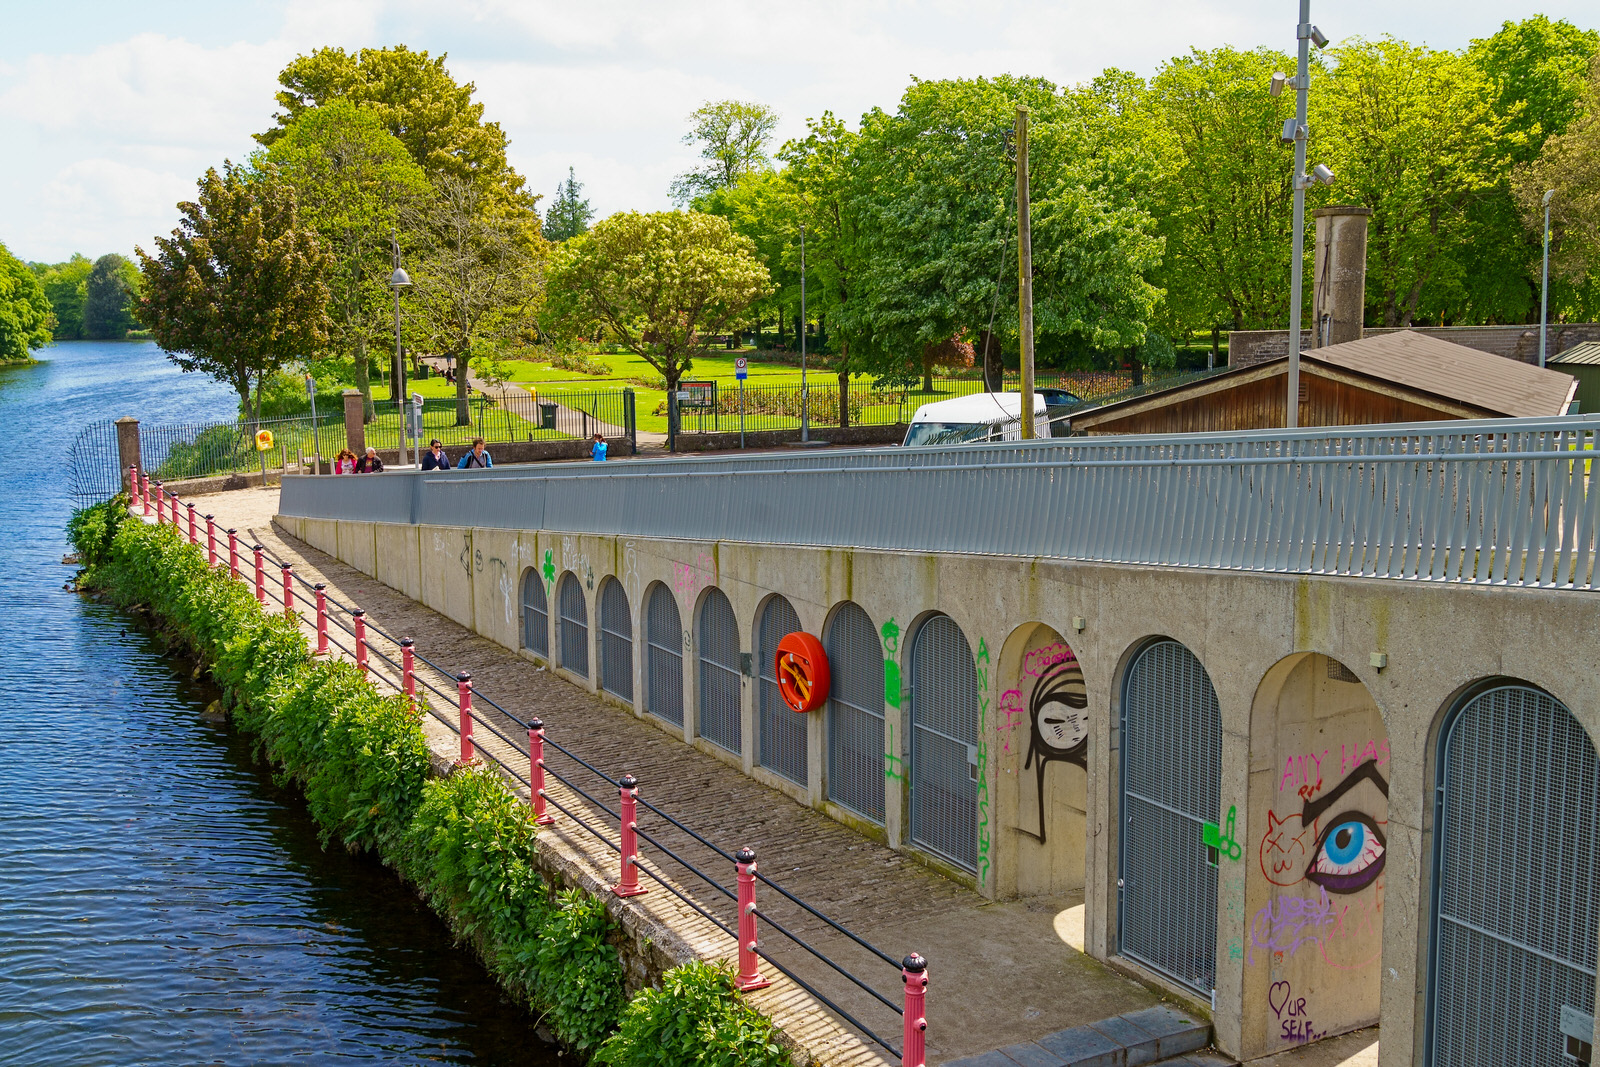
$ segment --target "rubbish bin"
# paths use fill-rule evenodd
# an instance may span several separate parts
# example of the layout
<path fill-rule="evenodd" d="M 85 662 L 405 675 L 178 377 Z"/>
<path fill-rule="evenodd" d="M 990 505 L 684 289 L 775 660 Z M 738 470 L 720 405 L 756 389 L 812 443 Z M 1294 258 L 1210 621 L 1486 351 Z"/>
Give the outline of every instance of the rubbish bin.
<path fill-rule="evenodd" d="M 538 406 L 540 411 L 540 428 L 552 430 L 556 429 L 556 416 L 558 404 L 551 401 L 541 401 Z"/>

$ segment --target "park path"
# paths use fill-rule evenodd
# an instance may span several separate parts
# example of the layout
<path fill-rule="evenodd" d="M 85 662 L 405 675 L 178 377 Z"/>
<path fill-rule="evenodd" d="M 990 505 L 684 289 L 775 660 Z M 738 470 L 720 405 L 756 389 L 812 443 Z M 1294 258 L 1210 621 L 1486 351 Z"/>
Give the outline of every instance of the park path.
<path fill-rule="evenodd" d="M 468 375 L 469 388 L 479 391 L 513 414 L 538 425 L 537 393 L 517 384 L 507 382 L 493 383 L 478 376 L 469 366 Z M 584 426 L 584 436 L 599 432 L 612 442 L 628 439 L 627 427 L 604 421 L 579 409 L 557 402 L 557 415 L 558 425 L 567 427 Z M 666 450 L 666 433 L 638 431 L 636 435 L 639 452 Z M 432 357 L 422 360 L 442 375 L 446 362 L 443 358 Z"/>
<path fill-rule="evenodd" d="M 929 959 L 928 1060 L 936 1064 L 1152 1005 L 1159 1000 L 1149 990 L 1101 965 L 1067 942 L 1081 938 L 1081 897 L 991 902 L 700 752 L 608 700 L 591 694 L 274 527 L 278 495 L 275 489 L 243 489 L 206 498 L 221 525 L 249 533 L 309 581 L 326 583 L 332 601 L 363 607 L 371 624 L 394 637 L 413 637 L 418 653 L 450 671 L 470 670 L 475 688 L 521 718 L 541 717 L 549 735 L 613 778 L 631 772 L 639 781 L 641 795 L 728 852 L 747 846 L 756 850 L 763 873 L 896 958 L 916 950 Z M 822 1064 L 859 1065 L 896 1063 L 795 984 L 765 967 L 774 984 L 750 998 Z M 870 983 L 894 1004 L 901 1000 L 901 980 L 892 967 L 762 887 L 760 910 Z M 761 947 L 898 1047 L 901 1019 L 772 931 L 762 931 Z M 661 887 L 627 902 L 701 958 L 731 958 L 733 941 Z M 557 823 L 540 833 L 541 845 L 600 885 L 616 881 L 616 854 L 557 812 Z M 679 893 L 731 925 L 735 911 L 727 899 L 642 842 L 642 857 Z M 644 815 L 640 828 L 731 888 L 732 865 L 653 815 Z M 512 745 L 480 730 L 475 740 L 526 774 L 526 745 L 513 723 L 480 702 Z M 615 826 L 596 805 L 556 782 L 546 792 L 563 806 L 612 834 Z M 430 739 L 440 756 L 455 757 L 455 735 L 430 716 Z M 612 807 L 615 789 L 593 777 L 579 784 Z M 569 774 L 575 765 L 547 752 L 547 765 Z"/>

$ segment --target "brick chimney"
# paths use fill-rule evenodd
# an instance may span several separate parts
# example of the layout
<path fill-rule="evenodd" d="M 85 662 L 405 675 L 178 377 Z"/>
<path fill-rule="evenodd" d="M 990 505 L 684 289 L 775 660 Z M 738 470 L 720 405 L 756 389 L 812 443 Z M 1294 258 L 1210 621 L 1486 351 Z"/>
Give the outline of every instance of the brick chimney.
<path fill-rule="evenodd" d="M 1368 221 L 1372 213 L 1370 208 L 1354 206 L 1331 206 L 1313 210 L 1316 228 L 1311 332 L 1313 349 L 1359 339 L 1363 336 L 1363 328 Z"/>

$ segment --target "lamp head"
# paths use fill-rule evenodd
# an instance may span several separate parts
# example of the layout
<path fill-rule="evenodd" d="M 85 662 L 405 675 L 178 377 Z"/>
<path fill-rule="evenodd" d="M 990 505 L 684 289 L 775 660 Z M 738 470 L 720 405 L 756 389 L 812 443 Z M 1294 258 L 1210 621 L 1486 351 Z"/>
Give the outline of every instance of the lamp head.
<path fill-rule="evenodd" d="M 1296 119 L 1292 117 L 1286 120 L 1280 133 L 1280 141 L 1284 144 L 1294 144 L 1298 135 L 1299 127 Z"/>
<path fill-rule="evenodd" d="M 393 288 L 397 288 L 409 286 L 413 283 L 403 268 L 396 268 L 392 274 L 388 282 L 389 286 Z"/>
<path fill-rule="evenodd" d="M 1319 28 L 1314 25 L 1310 27 L 1310 38 L 1312 42 L 1319 50 L 1326 47 L 1328 43 L 1328 39 Z"/>
<path fill-rule="evenodd" d="M 1331 169 L 1322 164 L 1316 164 L 1312 170 L 1312 180 L 1325 185 L 1330 185 L 1333 183 L 1335 176 Z"/>
<path fill-rule="evenodd" d="M 1281 95 L 1286 84 L 1287 77 L 1284 72 L 1279 71 L 1273 73 L 1270 80 L 1269 91 L 1270 95 L 1275 98 Z"/>
<path fill-rule="evenodd" d="M 1546 191 L 1543 195 L 1541 202 L 1541 206 L 1547 208 L 1550 204 L 1555 194 L 1555 190 L 1551 189 Z"/>

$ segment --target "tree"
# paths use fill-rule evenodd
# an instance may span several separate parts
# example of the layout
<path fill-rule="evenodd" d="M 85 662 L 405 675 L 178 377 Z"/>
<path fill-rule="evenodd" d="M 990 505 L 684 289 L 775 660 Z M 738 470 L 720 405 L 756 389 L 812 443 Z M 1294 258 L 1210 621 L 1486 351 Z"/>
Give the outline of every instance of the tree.
<path fill-rule="evenodd" d="M 31 265 L 49 302 L 56 321 L 52 337 L 57 341 L 79 340 L 84 337 L 83 308 L 86 292 L 86 283 L 94 263 L 82 254 L 74 254 L 68 261 L 54 265 L 36 264 Z"/>
<path fill-rule="evenodd" d="M 676 203 L 687 207 L 704 194 L 734 186 L 743 175 L 770 168 L 767 148 L 778 121 L 777 113 L 765 105 L 734 100 L 707 103 L 688 116 L 693 128 L 683 138 L 684 144 L 699 144 L 704 164 L 675 178 L 671 187 L 671 196 Z"/>
<path fill-rule="evenodd" d="M 769 276 L 748 239 L 735 234 L 725 219 L 698 212 L 618 213 L 598 223 L 590 232 L 563 243 L 556 251 L 549 270 L 549 320 L 556 333 L 578 334 L 598 324 L 664 376 L 670 400 L 695 356 L 705 353 L 707 336 L 723 331 L 771 289 Z M 675 431 L 676 404 L 669 404 L 669 430 Z"/>
<path fill-rule="evenodd" d="M 427 179 L 400 141 L 391 135 L 375 115 L 344 99 L 337 99 L 322 107 L 305 110 L 259 160 L 260 165 L 275 167 L 280 177 L 295 188 L 303 221 L 315 229 L 332 262 L 327 281 L 331 294 L 329 349 L 341 362 L 350 361 L 355 385 L 364 395 L 365 419 L 373 419 L 368 348 L 391 338 L 390 302 L 391 242 L 404 208 L 432 195 Z"/>
<path fill-rule="evenodd" d="M 582 198 L 583 184 L 576 182 L 573 169 L 569 167 L 569 178 L 558 186 L 557 194 L 545 216 L 542 231 L 545 240 L 559 242 L 586 232 L 593 217 L 593 212 L 587 199 Z"/>
<path fill-rule="evenodd" d="M 411 297 L 427 341 L 455 360 L 457 425 L 470 424 L 467 400 L 471 360 L 487 352 L 492 340 L 515 335 L 542 295 L 541 270 L 546 254 L 535 213 L 493 198 L 471 181 L 443 174 L 434 181 L 434 196 L 405 210 L 404 217 L 418 247 Z"/>
<path fill-rule="evenodd" d="M 1550 201 L 1552 296 L 1556 310 L 1565 305 L 1587 317 L 1600 312 L 1600 59 L 1596 59 L 1582 103 L 1582 115 L 1565 133 L 1547 139 L 1538 158 L 1516 170 L 1513 181 L 1514 194 L 1530 233 L 1541 234 L 1544 222 L 1542 199 L 1546 191 L 1554 191 Z"/>
<path fill-rule="evenodd" d="M 292 187 L 270 172 L 255 174 L 227 162 L 221 174 L 211 168 L 199 182 L 197 201 L 178 203 L 181 219 L 170 237 L 156 237 L 154 255 L 136 248 L 146 284 L 136 313 L 172 361 L 185 371 L 202 371 L 232 386 L 239 395 L 241 411 L 260 421 L 260 384 L 290 361 L 327 343 L 329 293 L 324 280 L 332 265 L 314 230 L 300 221 Z"/>
<path fill-rule="evenodd" d="M 140 280 L 137 267 L 123 256 L 112 252 L 96 260 L 85 282 L 85 294 L 82 308 L 83 330 L 87 337 L 98 340 L 123 340 L 134 324 L 133 307 L 138 298 Z"/>
<path fill-rule="evenodd" d="M 294 60 L 280 73 L 276 126 L 255 138 L 269 149 L 304 112 L 343 97 L 375 115 L 404 146 L 431 180 L 447 175 L 505 196 L 518 196 L 525 183 L 506 161 L 507 138 L 498 124 L 482 120 L 484 105 L 473 102 L 474 83 L 458 84 L 445 67 L 446 55 L 432 56 L 400 45 L 391 48 L 363 49 L 353 55 L 340 48 L 323 48 Z"/>
<path fill-rule="evenodd" d="M 0 364 L 30 361 L 29 352 L 51 342 L 54 320 L 49 302 L 38 280 L 30 269 L 0 243 Z"/>

